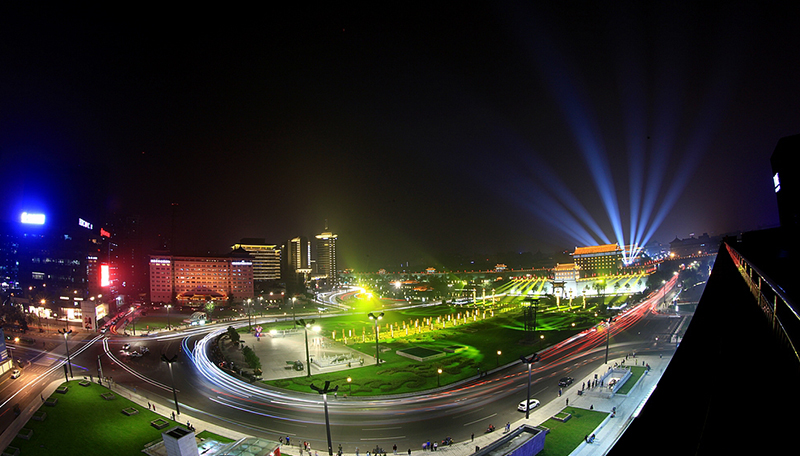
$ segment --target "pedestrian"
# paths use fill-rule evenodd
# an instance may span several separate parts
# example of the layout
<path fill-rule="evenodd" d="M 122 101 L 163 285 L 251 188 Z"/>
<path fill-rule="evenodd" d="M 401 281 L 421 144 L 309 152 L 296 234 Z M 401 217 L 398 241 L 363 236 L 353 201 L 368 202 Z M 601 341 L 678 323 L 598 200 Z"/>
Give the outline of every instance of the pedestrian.
<path fill-rule="evenodd" d="M 291 446 L 290 441 L 290 437 L 288 436 L 286 436 L 286 442 L 287 446 Z"/>
<path fill-rule="evenodd" d="M 283 436 L 280 436 L 279 438 L 279 442 L 282 446 L 283 443 L 283 439 L 284 440 Z"/>
<path fill-rule="evenodd" d="M 334 398 L 337 399 L 338 397 L 338 392 L 334 392 Z"/>
<path fill-rule="evenodd" d="M 339 444 L 338 445 L 338 450 L 340 454 L 342 451 L 342 447 L 341 443 Z"/>
<path fill-rule="evenodd" d="M 397 452 L 397 446 L 395 443 L 393 446 L 393 452 L 396 456 Z"/>
<path fill-rule="evenodd" d="M 477 444 L 475 447 L 475 453 L 479 452 L 480 448 Z"/>
<path fill-rule="evenodd" d="M 474 433 L 472 433 L 471 436 L 471 442 L 474 442 Z"/>
<path fill-rule="evenodd" d="M 359 456 L 359 448 L 357 447 L 356 446 L 355 451 L 356 456 Z"/>
<path fill-rule="evenodd" d="M 566 398 L 566 406 L 569 406 L 569 400 L 570 399 Z"/>
<path fill-rule="evenodd" d="M 593 410 L 593 405 L 594 404 L 590 405 L 590 410 Z"/>
<path fill-rule="evenodd" d="M 172 420 L 175 421 L 175 413 L 174 410 L 171 414 Z"/>
<path fill-rule="evenodd" d="M 151 410 L 152 410 L 152 406 L 150 402 L 148 402 L 148 409 Z"/>
<path fill-rule="evenodd" d="M 40 395 L 42 402 L 45 402 L 45 400 L 42 394 L 40 394 Z"/>
<path fill-rule="evenodd" d="M 562 395 L 562 390 L 560 387 L 558 391 L 558 396 L 561 397 Z"/>
<path fill-rule="evenodd" d="M 407 452 L 408 454 L 408 456 L 411 456 L 412 452 L 412 451 L 409 447 Z"/>

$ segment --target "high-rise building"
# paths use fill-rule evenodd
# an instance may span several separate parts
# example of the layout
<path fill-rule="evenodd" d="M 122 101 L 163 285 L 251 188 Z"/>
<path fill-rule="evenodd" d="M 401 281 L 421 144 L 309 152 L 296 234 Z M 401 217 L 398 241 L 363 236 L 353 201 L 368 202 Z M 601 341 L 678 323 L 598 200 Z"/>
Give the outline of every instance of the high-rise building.
<path fill-rule="evenodd" d="M 262 238 L 244 238 L 230 248 L 233 250 L 241 249 L 248 253 L 253 260 L 253 278 L 255 282 L 273 280 L 277 281 L 281 279 L 280 264 L 281 266 L 281 250 L 277 245 L 267 244 L 266 240 Z"/>
<path fill-rule="evenodd" d="M 327 285 L 331 287 L 338 285 L 338 271 L 337 266 L 336 243 L 338 236 L 328 230 L 327 225 L 325 231 L 315 236 L 317 240 L 316 242 L 317 264 L 317 272 L 327 279 Z"/>
<path fill-rule="evenodd" d="M 287 247 L 287 266 L 289 271 L 298 274 L 307 274 L 311 272 L 311 245 L 306 236 L 300 236 L 289 240 Z"/>

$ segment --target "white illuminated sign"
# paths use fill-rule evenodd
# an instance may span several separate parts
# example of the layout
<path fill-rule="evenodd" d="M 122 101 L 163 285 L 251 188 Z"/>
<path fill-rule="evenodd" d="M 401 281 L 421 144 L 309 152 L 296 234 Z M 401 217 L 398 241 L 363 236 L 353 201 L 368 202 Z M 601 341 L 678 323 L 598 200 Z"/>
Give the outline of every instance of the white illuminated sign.
<path fill-rule="evenodd" d="M 231 264 L 235 266 L 251 266 L 252 264 L 252 262 L 244 261 L 235 261 L 231 263 Z"/>
<path fill-rule="evenodd" d="M 28 224 L 32 224 L 43 225 L 45 222 L 45 214 L 31 214 L 24 211 L 21 215 L 21 223 Z"/>
<path fill-rule="evenodd" d="M 79 217 L 78 222 L 80 226 L 88 229 L 92 229 L 93 227 L 93 225 L 87 221 Z"/>
<path fill-rule="evenodd" d="M 775 173 L 773 177 L 774 189 L 775 193 L 779 192 L 781 187 L 780 184 L 779 174 L 777 173 Z"/>
<path fill-rule="evenodd" d="M 156 264 L 170 264 L 171 261 L 167 259 L 151 259 L 150 262 Z"/>

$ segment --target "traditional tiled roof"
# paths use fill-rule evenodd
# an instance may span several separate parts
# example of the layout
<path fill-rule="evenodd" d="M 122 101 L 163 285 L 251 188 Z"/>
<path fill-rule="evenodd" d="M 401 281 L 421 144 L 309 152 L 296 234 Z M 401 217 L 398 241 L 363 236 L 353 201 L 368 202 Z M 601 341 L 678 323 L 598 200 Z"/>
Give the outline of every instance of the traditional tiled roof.
<path fill-rule="evenodd" d="M 608 244 L 604 245 L 592 246 L 580 247 L 576 247 L 575 251 L 572 255 L 598 254 L 599 253 L 611 253 L 615 252 L 620 249 L 618 244 Z"/>

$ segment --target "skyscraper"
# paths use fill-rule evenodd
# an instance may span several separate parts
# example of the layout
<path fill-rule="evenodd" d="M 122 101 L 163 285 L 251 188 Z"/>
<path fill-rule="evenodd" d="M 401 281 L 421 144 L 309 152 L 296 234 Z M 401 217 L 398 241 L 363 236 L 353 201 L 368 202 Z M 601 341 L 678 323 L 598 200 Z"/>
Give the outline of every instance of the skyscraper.
<path fill-rule="evenodd" d="M 324 232 L 315 236 L 317 240 L 316 244 L 317 260 L 317 272 L 327 278 L 327 285 L 331 287 L 338 285 L 338 276 L 336 248 L 336 243 L 338 236 L 329 231 L 327 225 Z"/>

